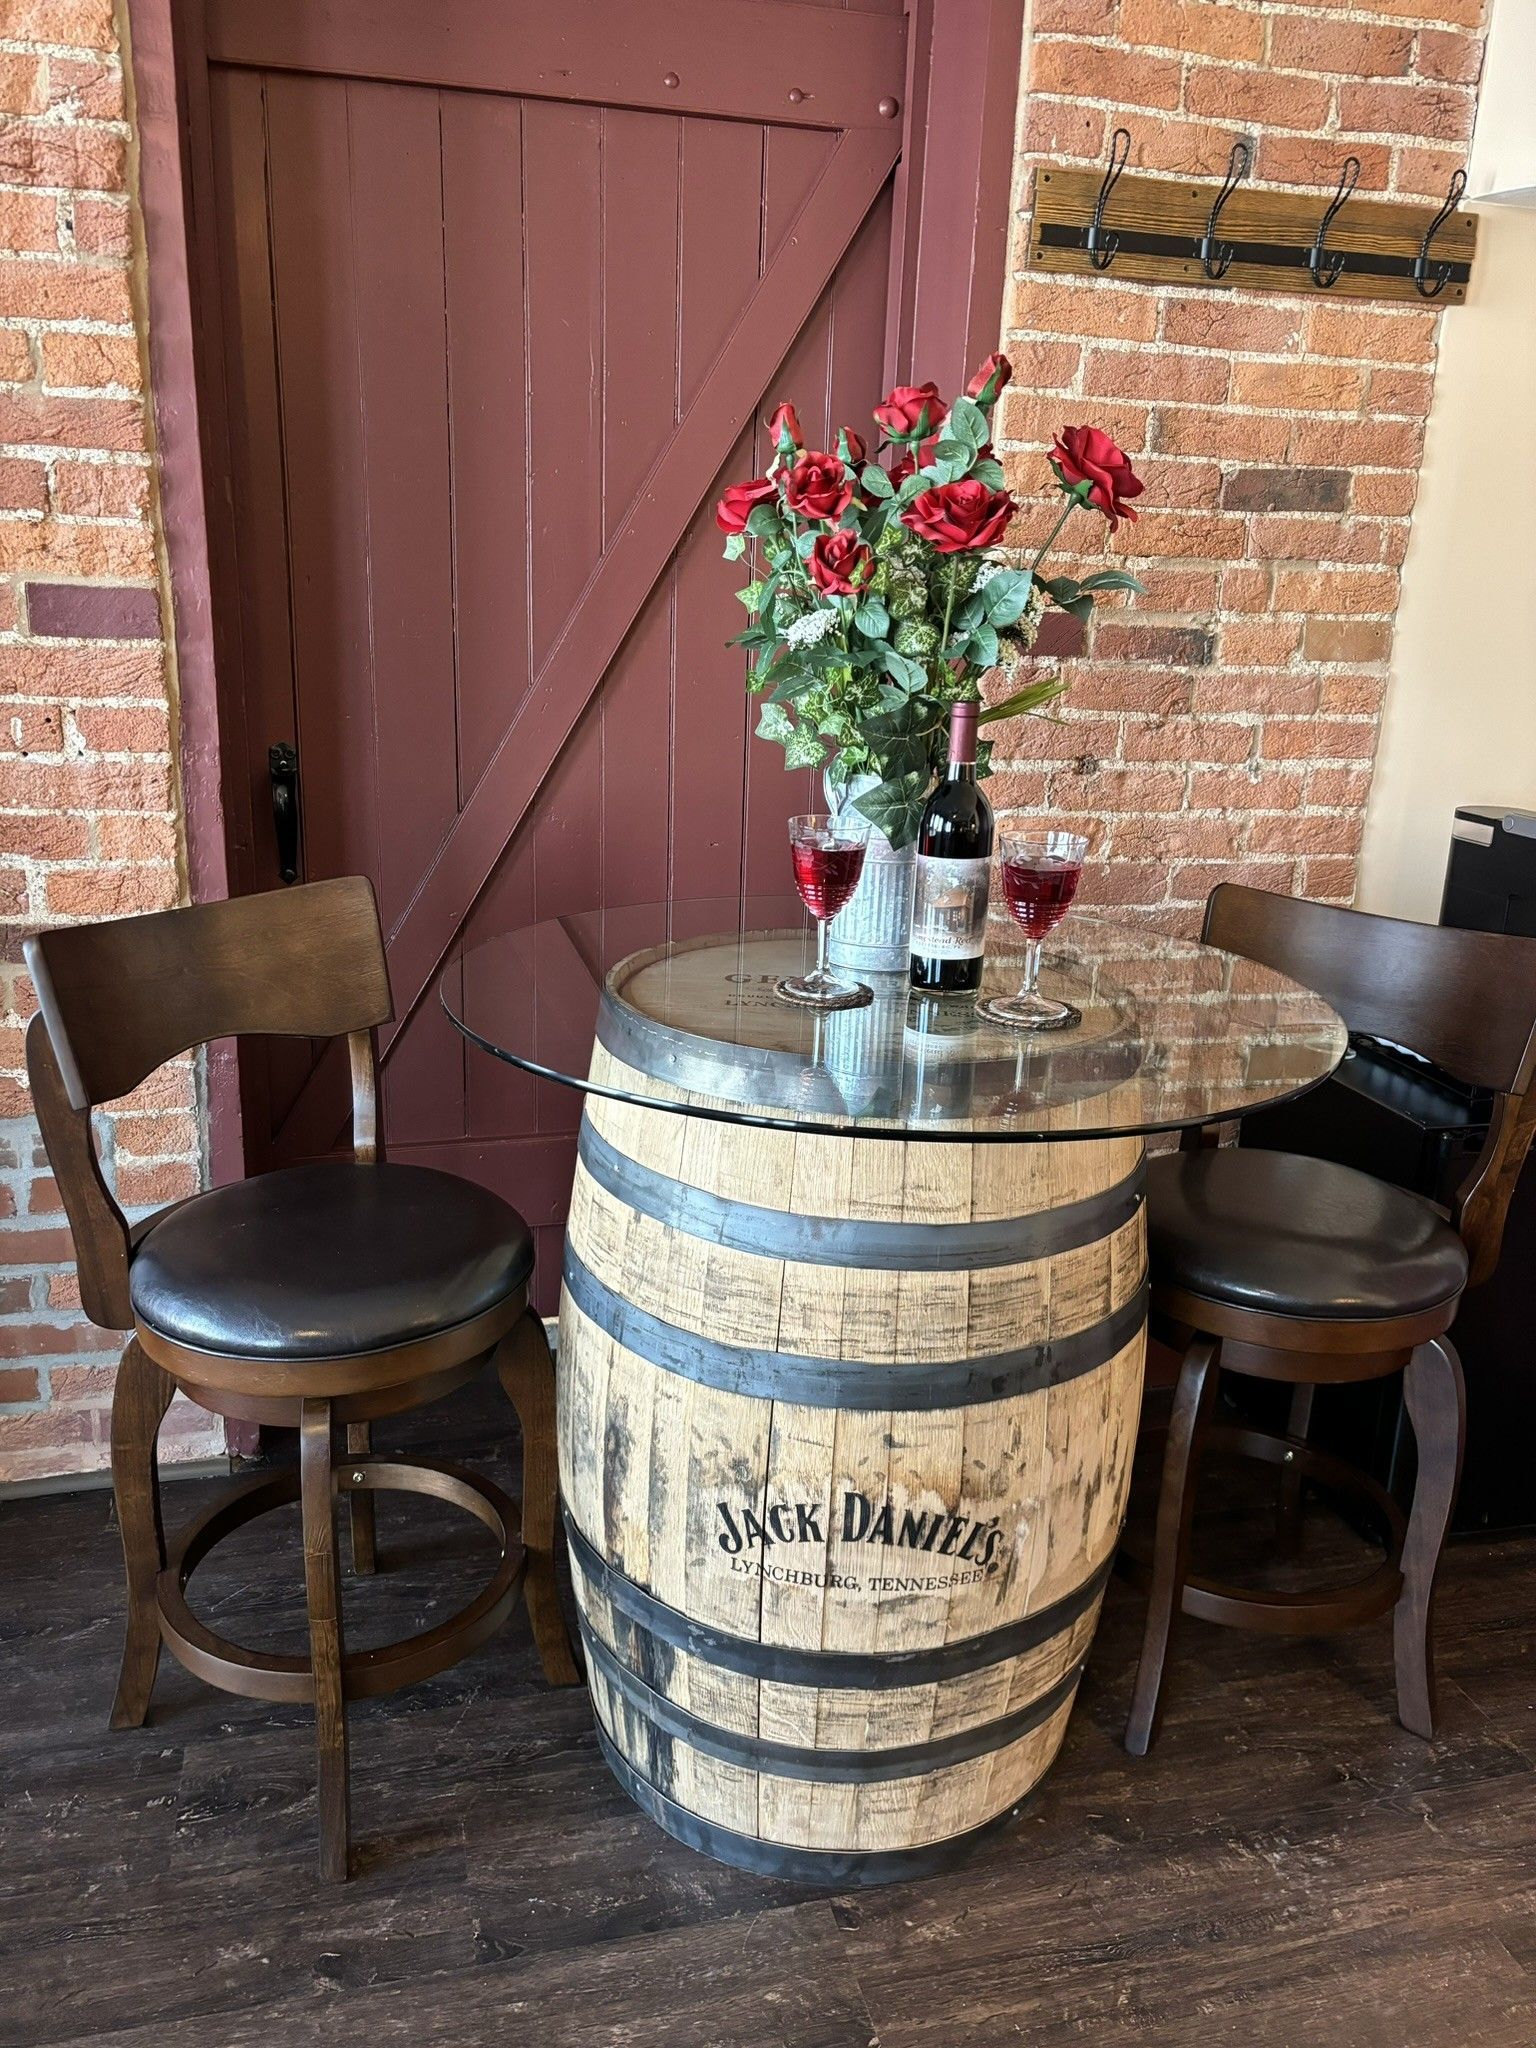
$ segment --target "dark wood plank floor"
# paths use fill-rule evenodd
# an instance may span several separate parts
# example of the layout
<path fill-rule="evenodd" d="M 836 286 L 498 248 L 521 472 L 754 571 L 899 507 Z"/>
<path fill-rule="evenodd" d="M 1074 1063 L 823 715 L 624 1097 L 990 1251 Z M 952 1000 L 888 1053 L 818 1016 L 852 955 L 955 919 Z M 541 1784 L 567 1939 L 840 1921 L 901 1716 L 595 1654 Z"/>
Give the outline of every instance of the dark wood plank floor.
<path fill-rule="evenodd" d="M 118 1556 L 106 1495 L 94 1493 L 0 1506 L 0 2043 L 211 2048 L 401 2042 L 459 2048 L 1006 2048 L 1132 2042 L 1144 2048 L 1532 2048 L 1536 2026 L 1536 1545 L 1461 1545 L 1450 1553 L 1442 1606 L 1443 1734 L 1425 1746 L 1394 1723 L 1387 1629 L 1294 1645 L 1186 1625 L 1164 1737 L 1142 1764 L 1119 1748 L 1140 1619 L 1134 1596 L 1115 1585 L 1066 1749 L 1033 1810 L 959 1871 L 929 1883 L 832 1897 L 727 1871 L 671 1843 L 631 1808 L 598 1761 L 584 1694 L 542 1687 L 521 1615 L 501 1641 L 432 1684 L 352 1711 L 353 1808 L 362 1869 L 348 1887 L 323 1888 L 313 1874 L 313 1787 L 307 1715 L 213 1694 L 165 1660 L 150 1726 L 133 1734 L 106 1733 L 118 1645 Z M 379 1511 L 385 1572 L 347 1590 L 352 1643 L 398 1634 L 442 1611 L 432 1588 L 467 1582 L 479 1541 L 435 1510 L 385 1502 Z M 240 1536 L 193 1590 L 209 1619 L 252 1642 L 297 1645 L 297 1528 L 277 1520 Z M 501 1413 L 487 1394 L 436 1412 L 415 1432 L 488 1469 L 508 1463 Z M 1319 1514 L 1312 1540 L 1341 1565 L 1349 1542 Z M 191 1482 L 168 1489 L 172 1518 L 192 1512 L 207 1490 Z"/>

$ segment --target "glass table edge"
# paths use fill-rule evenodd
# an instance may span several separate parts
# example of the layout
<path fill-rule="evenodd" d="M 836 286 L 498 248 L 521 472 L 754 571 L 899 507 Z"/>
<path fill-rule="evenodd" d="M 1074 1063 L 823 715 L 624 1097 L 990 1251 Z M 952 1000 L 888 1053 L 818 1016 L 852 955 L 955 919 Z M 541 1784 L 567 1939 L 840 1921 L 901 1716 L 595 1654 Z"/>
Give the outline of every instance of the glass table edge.
<path fill-rule="evenodd" d="M 1064 1130 L 988 1129 L 959 1124 L 933 1127 L 913 1127 L 849 1120 L 778 1116 L 760 1110 L 724 1108 L 638 1094 L 565 1073 L 516 1054 L 479 1033 L 452 1009 L 446 990 L 439 985 L 439 999 L 449 1020 L 467 1041 L 514 1068 L 573 1091 L 630 1106 L 655 1109 L 683 1116 L 770 1131 L 892 1142 L 984 1144 L 1093 1142 L 1122 1137 L 1167 1135 L 1227 1122 L 1296 1101 L 1321 1085 L 1337 1071 L 1349 1047 L 1346 1035 L 1330 1067 L 1308 1080 L 1237 1109 L 1151 1121 Z"/>

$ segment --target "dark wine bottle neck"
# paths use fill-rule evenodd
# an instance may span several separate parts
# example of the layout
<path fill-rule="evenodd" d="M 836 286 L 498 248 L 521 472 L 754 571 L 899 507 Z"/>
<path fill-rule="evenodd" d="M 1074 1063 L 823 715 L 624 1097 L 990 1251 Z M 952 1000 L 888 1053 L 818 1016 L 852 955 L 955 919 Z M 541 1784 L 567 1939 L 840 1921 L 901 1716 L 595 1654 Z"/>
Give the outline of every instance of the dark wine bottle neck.
<path fill-rule="evenodd" d="M 973 703 L 958 703 L 951 710 L 949 758 L 946 779 L 952 781 L 976 781 L 977 728 L 979 706 Z"/>

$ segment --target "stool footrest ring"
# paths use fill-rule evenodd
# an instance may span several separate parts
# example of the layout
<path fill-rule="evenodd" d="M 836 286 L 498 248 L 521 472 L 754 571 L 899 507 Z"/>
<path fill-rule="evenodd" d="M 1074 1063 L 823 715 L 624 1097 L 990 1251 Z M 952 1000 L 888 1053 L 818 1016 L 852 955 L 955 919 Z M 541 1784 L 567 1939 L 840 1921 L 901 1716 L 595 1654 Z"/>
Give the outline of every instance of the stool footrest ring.
<path fill-rule="evenodd" d="M 1205 1449 L 1224 1449 L 1240 1457 L 1277 1466 L 1289 1465 L 1319 1485 L 1364 1501 L 1381 1522 L 1386 1558 L 1368 1573 L 1339 1585 L 1291 1592 L 1249 1588 L 1192 1573 L 1182 1586 L 1182 1613 L 1221 1625 L 1291 1636 L 1319 1634 L 1356 1625 L 1391 1610 L 1404 1584 L 1400 1564 L 1406 1524 L 1401 1508 L 1383 1486 L 1358 1468 L 1300 1439 L 1243 1426 L 1223 1423 L 1210 1425 L 1204 1434 Z M 1120 1559 L 1124 1576 L 1143 1590 L 1150 1584 L 1150 1562 L 1122 1543 Z"/>
<path fill-rule="evenodd" d="M 343 1655 L 343 1694 L 348 1700 L 385 1694 L 446 1669 L 492 1636 L 508 1619 L 527 1568 L 518 1508 L 499 1488 L 463 1467 L 433 1459 L 369 1455 L 340 1462 L 335 1475 L 335 1491 L 407 1491 L 437 1498 L 472 1514 L 498 1539 L 502 1553 L 493 1576 L 472 1601 L 434 1627 L 400 1641 Z M 300 1475 L 297 1471 L 246 1481 L 231 1490 L 181 1536 L 156 1584 L 161 1637 L 180 1663 L 210 1684 L 241 1696 L 279 1702 L 312 1703 L 315 1689 L 308 1657 L 256 1651 L 213 1632 L 191 1610 L 184 1595 L 191 1575 L 218 1543 L 251 1520 L 300 1499 Z"/>

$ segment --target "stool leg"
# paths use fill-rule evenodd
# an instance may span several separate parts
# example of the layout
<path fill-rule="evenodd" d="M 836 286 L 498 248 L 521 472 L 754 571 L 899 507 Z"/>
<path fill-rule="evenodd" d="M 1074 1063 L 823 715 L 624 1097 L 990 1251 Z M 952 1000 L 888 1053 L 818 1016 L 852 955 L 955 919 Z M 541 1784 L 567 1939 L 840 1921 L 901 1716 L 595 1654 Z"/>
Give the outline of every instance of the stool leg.
<path fill-rule="evenodd" d="M 1465 1437 L 1465 1387 L 1458 1354 L 1448 1338 L 1443 1336 L 1414 1350 L 1404 1373 L 1404 1395 L 1418 1450 L 1418 1472 L 1402 1557 L 1403 1587 L 1394 1610 L 1394 1648 L 1399 1720 L 1408 1729 L 1426 1739 L 1433 1737 L 1436 1695 L 1432 1635 L 1432 1609 L 1435 1578 L 1460 1479 Z"/>
<path fill-rule="evenodd" d="M 1277 1490 L 1276 1551 L 1280 1557 L 1293 1557 L 1300 1547 L 1302 1511 L 1302 1483 L 1300 1469 L 1293 1463 L 1281 1467 Z M 1294 1388 L 1290 1405 L 1287 1435 L 1304 1442 L 1309 1434 L 1315 1391 L 1311 1384 L 1301 1384 Z"/>
<path fill-rule="evenodd" d="M 581 1683 L 560 1603 L 553 1569 L 558 1485 L 554 1367 L 542 1321 L 530 1308 L 502 1341 L 495 1356 L 502 1387 L 519 1418 L 523 1445 L 522 1540 L 529 1556 L 525 1592 L 535 1643 L 547 1681 L 556 1687 Z"/>
<path fill-rule="evenodd" d="M 322 1879 L 343 1880 L 348 1876 L 349 1854 L 348 1746 L 342 1671 L 342 1624 L 339 1594 L 339 1567 L 333 1505 L 331 1404 L 325 1400 L 304 1400 L 301 1412 L 301 1493 L 307 1604 L 314 1688 L 318 1769 L 319 1865 Z"/>
<path fill-rule="evenodd" d="M 1176 1389 L 1165 1451 L 1156 1526 L 1154 1558 L 1142 1649 L 1124 1743 L 1131 1755 L 1146 1755 L 1160 1719 L 1162 1684 L 1171 1635 L 1187 1575 L 1196 1478 L 1204 1431 L 1220 1374 L 1215 1369 L 1219 1340 L 1197 1335 L 1185 1355 Z"/>
<path fill-rule="evenodd" d="M 348 1496 L 350 1545 L 352 1570 L 357 1575 L 372 1575 L 376 1569 L 376 1530 L 374 1493 L 369 1489 L 355 1489 Z M 346 1428 L 346 1448 L 349 1458 L 367 1458 L 371 1453 L 371 1424 L 365 1421 L 348 1424 Z"/>
<path fill-rule="evenodd" d="M 147 1714 L 161 1646 L 155 1579 L 166 1562 L 158 1478 L 156 1443 L 158 1429 L 175 1391 L 173 1380 L 152 1362 L 136 1339 L 130 1339 L 121 1358 L 115 1382 L 111 1424 L 112 1480 L 127 1580 L 127 1609 L 123 1658 L 109 1726 L 116 1731 L 144 1725 Z"/>

